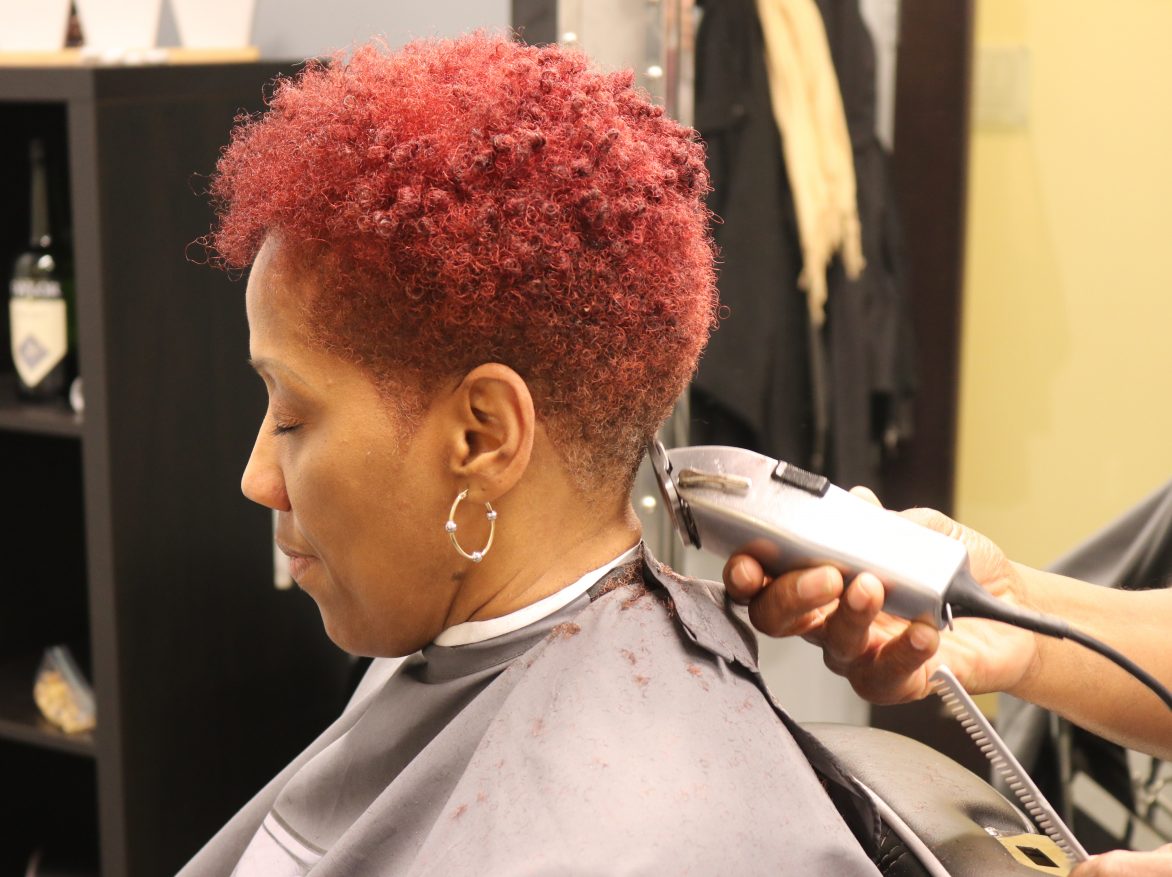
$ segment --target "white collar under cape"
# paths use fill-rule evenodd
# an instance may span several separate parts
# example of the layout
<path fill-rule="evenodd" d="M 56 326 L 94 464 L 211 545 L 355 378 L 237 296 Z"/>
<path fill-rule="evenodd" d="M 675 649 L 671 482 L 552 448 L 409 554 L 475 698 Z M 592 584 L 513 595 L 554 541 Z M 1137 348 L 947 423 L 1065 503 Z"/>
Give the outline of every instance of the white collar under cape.
<path fill-rule="evenodd" d="M 540 600 L 500 617 L 479 621 L 467 621 L 446 629 L 434 640 L 434 644 L 443 647 L 461 646 L 484 641 L 509 633 L 541 620 L 564 607 L 583 594 L 607 573 L 632 558 L 639 547 L 638 543 L 602 566 L 586 573 L 576 581 Z"/>

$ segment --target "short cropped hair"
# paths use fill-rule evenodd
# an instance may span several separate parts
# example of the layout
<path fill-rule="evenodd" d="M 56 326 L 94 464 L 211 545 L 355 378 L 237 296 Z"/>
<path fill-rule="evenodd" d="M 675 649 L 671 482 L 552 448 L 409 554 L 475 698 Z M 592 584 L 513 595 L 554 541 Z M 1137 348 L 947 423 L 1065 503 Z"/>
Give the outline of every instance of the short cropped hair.
<path fill-rule="evenodd" d="M 213 261 L 231 269 L 248 267 L 269 234 L 317 268 L 318 288 L 308 313 L 312 341 L 368 369 L 376 383 L 401 393 L 405 382 L 425 397 L 441 383 L 486 362 L 502 362 L 517 371 L 530 387 L 538 417 L 580 484 L 633 475 L 643 449 L 689 381 L 715 321 L 716 297 L 703 147 L 694 131 L 671 120 L 634 87 L 631 72 L 601 73 L 582 54 L 554 46 L 533 47 L 479 32 L 459 39 L 416 41 L 395 52 L 371 43 L 329 63 L 308 62 L 298 76 L 278 79 L 264 114 L 239 119 L 210 184 L 218 222 L 207 240 Z"/>

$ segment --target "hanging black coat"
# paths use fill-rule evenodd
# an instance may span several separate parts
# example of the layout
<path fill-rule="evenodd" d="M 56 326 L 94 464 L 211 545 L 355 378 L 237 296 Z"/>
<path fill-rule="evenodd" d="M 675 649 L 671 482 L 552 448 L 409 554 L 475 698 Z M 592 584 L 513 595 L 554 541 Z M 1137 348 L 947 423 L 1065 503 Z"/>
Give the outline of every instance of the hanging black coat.
<path fill-rule="evenodd" d="M 802 266 L 796 221 L 778 132 L 770 103 L 763 36 L 753 0 L 707 0 L 697 40 L 696 126 L 707 144 L 713 189 L 709 204 L 720 220 L 713 231 L 721 253 L 718 283 L 727 314 L 704 356 L 692 390 L 691 442 L 741 445 L 806 467 L 812 465 L 813 434 L 809 326 L 805 296 L 796 283 Z M 829 446 L 823 469 L 840 483 L 877 486 L 882 447 L 902 434 L 914 385 L 911 372 L 910 323 L 899 269 L 898 236 L 888 179 L 887 158 L 875 134 L 875 51 L 855 0 L 822 0 L 820 4 L 840 84 L 854 153 L 866 270 L 858 280 L 848 280 L 838 261 L 830 267 L 827 319 L 823 334 L 829 402 Z"/>

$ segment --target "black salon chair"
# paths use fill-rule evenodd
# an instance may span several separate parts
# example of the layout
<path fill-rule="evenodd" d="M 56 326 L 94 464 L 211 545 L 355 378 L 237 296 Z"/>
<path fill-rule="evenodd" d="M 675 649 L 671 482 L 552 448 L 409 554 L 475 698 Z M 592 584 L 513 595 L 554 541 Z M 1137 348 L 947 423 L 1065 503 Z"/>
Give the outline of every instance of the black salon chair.
<path fill-rule="evenodd" d="M 871 851 L 881 873 L 889 877 L 1024 877 L 1039 874 L 1067 875 L 1072 865 L 1051 838 L 1039 833 L 1030 820 L 1012 803 L 983 779 L 943 754 L 910 738 L 879 729 L 846 725 L 810 723 L 802 725 L 831 750 L 871 799 L 881 819 L 877 850 Z"/>

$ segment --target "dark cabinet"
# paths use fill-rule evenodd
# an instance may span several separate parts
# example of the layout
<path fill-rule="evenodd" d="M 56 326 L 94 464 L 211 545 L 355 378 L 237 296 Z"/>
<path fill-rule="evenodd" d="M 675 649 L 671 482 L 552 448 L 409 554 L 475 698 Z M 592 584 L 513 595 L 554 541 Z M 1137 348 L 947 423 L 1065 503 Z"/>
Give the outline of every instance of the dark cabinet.
<path fill-rule="evenodd" d="M 257 110 L 277 66 L 262 63 L 148 67 L 0 68 L 0 264 L 6 267 L 25 241 L 28 139 L 43 137 L 65 158 L 76 282 L 79 365 L 86 409 L 18 403 L 10 355 L 0 355 L 0 484 L 5 524 L 0 530 L 0 791 L 7 817 L 0 828 L 0 873 L 20 872 L 34 847 L 111 877 L 171 874 L 264 782 L 339 712 L 350 661 L 325 638 L 316 608 L 302 593 L 274 589 L 270 517 L 240 495 L 239 478 L 264 407 L 264 389 L 248 368 L 243 282 L 199 264 L 199 250 L 187 246 L 207 230 L 212 216 L 200 191 L 238 112 Z M 32 696 L 33 677 L 44 646 L 68 642 L 94 683 L 99 722 L 92 735 L 64 736 L 39 718 Z M 8 347 L 6 307 L 0 323 Z"/>

